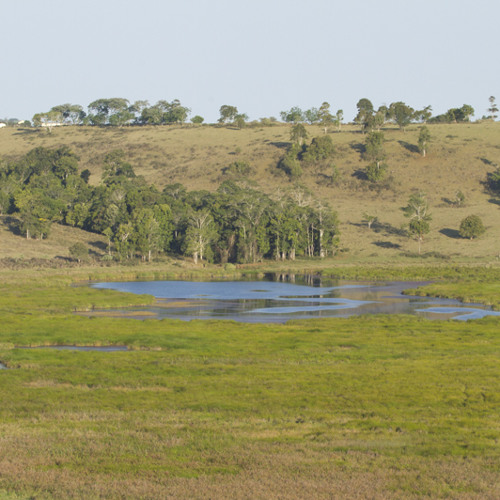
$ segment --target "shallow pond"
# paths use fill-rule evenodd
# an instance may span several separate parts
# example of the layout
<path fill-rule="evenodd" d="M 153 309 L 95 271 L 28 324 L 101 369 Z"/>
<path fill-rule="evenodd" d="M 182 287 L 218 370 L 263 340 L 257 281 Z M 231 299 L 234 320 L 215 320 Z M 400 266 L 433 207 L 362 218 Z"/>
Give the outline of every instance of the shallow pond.
<path fill-rule="evenodd" d="M 182 281 L 113 282 L 92 284 L 93 288 L 104 288 L 139 294 L 151 294 L 159 300 L 152 306 L 88 313 L 137 318 L 173 318 L 185 320 L 200 319 L 227 319 L 245 322 L 283 322 L 293 319 L 336 317 L 370 314 L 414 314 L 433 319 L 474 319 L 489 315 L 500 315 L 489 308 L 478 304 L 463 304 L 456 300 L 402 295 L 403 290 L 417 287 L 426 283 L 418 282 L 395 282 L 373 283 L 340 281 L 311 276 L 279 275 L 279 277 L 269 276 L 259 281 L 222 281 L 204 282 Z"/>

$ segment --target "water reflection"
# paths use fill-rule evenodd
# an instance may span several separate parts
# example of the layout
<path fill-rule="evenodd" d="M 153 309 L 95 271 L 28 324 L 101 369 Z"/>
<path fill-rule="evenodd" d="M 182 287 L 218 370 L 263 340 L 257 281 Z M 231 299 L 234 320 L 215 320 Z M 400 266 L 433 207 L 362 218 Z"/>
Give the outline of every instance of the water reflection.
<path fill-rule="evenodd" d="M 474 304 L 465 306 L 457 300 L 407 296 L 402 294 L 403 290 L 420 286 L 426 283 L 418 282 L 350 282 L 333 280 L 314 275 L 280 275 L 268 275 L 260 281 L 219 281 L 215 282 L 165 281 L 99 283 L 91 286 L 98 288 L 109 288 L 125 292 L 153 295 L 158 299 L 156 305 L 145 308 L 134 308 L 120 312 L 128 317 L 144 318 L 145 312 L 157 318 L 198 319 L 228 319 L 246 322 L 283 322 L 293 319 L 328 317 L 343 317 L 368 314 L 413 314 L 434 319 L 472 319 L 489 315 L 500 315 L 489 308 Z M 121 313 L 115 310 L 108 313 L 115 316 Z"/>

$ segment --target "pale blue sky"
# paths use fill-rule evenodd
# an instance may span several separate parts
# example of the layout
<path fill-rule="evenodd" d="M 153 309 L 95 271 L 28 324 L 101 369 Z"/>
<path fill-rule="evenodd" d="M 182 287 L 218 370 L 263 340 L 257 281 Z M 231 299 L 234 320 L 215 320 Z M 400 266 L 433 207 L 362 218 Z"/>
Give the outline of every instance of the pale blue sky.
<path fill-rule="evenodd" d="M 416 109 L 431 104 L 435 115 L 466 103 L 475 107 L 477 119 L 486 113 L 489 95 L 495 95 L 500 102 L 500 72 L 498 60 L 498 25 L 500 18 L 500 2 L 496 0 L 307 0 L 43 0 L 0 0 L 0 39 L 2 46 L 0 61 L 0 117 L 32 118 L 33 114 L 67 102 L 86 106 L 97 98 L 124 97 L 132 101 L 145 98 L 152 104 L 161 99 L 177 99 L 210 122 L 217 121 L 221 104 L 235 105 L 252 119 L 268 116 L 278 116 L 280 111 L 296 106 L 306 109 L 328 101 L 334 110 L 343 109 L 346 120 L 353 120 L 358 99 L 367 96 L 376 106 L 402 100 Z"/>

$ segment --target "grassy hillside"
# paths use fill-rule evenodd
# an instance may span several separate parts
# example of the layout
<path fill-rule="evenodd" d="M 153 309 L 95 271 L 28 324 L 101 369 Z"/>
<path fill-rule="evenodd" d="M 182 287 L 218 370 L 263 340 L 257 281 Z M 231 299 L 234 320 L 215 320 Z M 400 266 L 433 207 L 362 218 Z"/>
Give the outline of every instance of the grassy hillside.
<path fill-rule="evenodd" d="M 431 231 L 423 244 L 423 252 L 436 252 L 460 260 L 497 260 L 500 253 L 498 241 L 500 222 L 498 202 L 485 192 L 483 184 L 487 174 L 500 164 L 500 123 L 429 125 L 432 138 L 427 157 L 423 158 L 417 151 L 418 125 L 410 126 L 405 132 L 389 127 L 385 131 L 387 159 L 391 180 L 385 188 L 371 190 L 368 183 L 355 175 L 368 164 L 360 156 L 365 137 L 356 127 L 344 126 L 341 133 L 331 132 L 337 151 L 335 161 L 341 175 L 341 179 L 331 186 L 324 172 L 306 168 L 300 182 L 320 198 L 329 202 L 338 212 L 341 223 L 343 258 L 357 261 L 399 259 L 403 252 L 417 252 L 417 244 L 402 233 L 400 226 L 406 222 L 400 208 L 405 205 L 411 191 L 422 190 L 427 194 L 433 217 Z M 0 159 L 16 159 L 37 146 L 52 147 L 67 145 L 81 157 L 80 168 L 92 171 L 90 183 L 99 183 L 103 158 L 107 152 L 119 148 L 125 151 L 136 172 L 161 188 L 167 184 L 180 182 L 190 189 L 215 190 L 225 178 L 221 170 L 235 160 L 246 160 L 256 169 L 250 180 L 269 193 L 293 188 L 293 183 L 275 166 L 290 142 L 290 125 L 278 125 L 271 127 L 258 127 L 239 130 L 230 128 L 177 126 L 108 128 L 70 127 L 56 129 L 51 133 L 33 129 L 4 129 L 0 131 Z M 2 220 L 0 256 L 32 255 L 49 257 L 64 254 L 62 241 L 76 239 L 95 241 L 97 237 L 65 228 L 61 232 L 56 228 L 47 242 L 27 242 L 9 232 Z M 480 215 L 487 229 L 486 234 L 476 241 L 462 240 L 458 235 L 459 222 L 470 213 Z M 466 197 L 465 206 L 457 208 L 451 203 L 459 189 Z M 369 230 L 363 219 L 364 212 L 376 215 L 379 221 Z M 309 137 L 320 136 L 323 132 L 319 126 L 307 126 Z"/>

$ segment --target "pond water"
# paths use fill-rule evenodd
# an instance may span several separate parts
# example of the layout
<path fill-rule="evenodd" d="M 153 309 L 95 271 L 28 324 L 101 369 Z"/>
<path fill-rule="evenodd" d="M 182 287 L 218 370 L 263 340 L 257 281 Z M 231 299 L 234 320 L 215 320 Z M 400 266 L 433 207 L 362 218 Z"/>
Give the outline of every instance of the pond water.
<path fill-rule="evenodd" d="M 402 295 L 403 290 L 426 284 L 421 282 L 354 282 L 340 281 L 313 276 L 280 275 L 276 276 L 269 275 L 259 281 L 214 281 L 210 282 L 176 281 L 116 282 L 92 284 L 93 288 L 104 288 L 139 294 L 150 294 L 159 299 L 151 306 L 88 313 L 137 318 L 173 318 L 185 320 L 200 319 L 227 319 L 245 322 L 285 322 L 292 319 L 335 317 L 370 314 L 414 314 L 433 319 L 456 319 L 465 320 L 500 314 L 481 304 L 463 304 L 456 300 Z"/>

